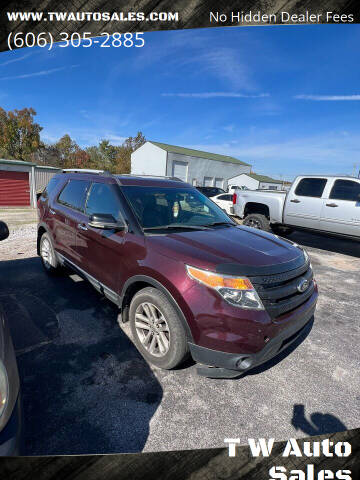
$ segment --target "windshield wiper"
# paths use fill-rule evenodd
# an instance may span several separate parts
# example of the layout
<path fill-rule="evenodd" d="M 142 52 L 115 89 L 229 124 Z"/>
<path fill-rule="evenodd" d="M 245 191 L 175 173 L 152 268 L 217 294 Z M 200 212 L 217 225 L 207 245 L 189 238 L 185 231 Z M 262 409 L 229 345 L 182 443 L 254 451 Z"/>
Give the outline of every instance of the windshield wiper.
<path fill-rule="evenodd" d="M 223 221 L 217 221 L 219 222 L 215 222 L 208 224 L 204 225 L 207 227 L 218 226 L 236 226 L 236 224 L 234 223 Z"/>
<path fill-rule="evenodd" d="M 147 227 L 143 228 L 144 231 L 153 230 L 161 230 L 180 229 L 203 230 L 208 230 L 210 226 L 204 225 L 194 225 L 178 224 L 174 224 L 172 225 L 157 226 L 151 227 Z"/>

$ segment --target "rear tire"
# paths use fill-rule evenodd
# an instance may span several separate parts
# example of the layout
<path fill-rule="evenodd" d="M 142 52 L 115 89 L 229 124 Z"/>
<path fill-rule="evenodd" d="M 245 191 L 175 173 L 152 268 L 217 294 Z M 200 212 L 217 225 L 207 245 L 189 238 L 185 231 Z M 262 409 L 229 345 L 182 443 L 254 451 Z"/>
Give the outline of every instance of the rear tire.
<path fill-rule="evenodd" d="M 243 222 L 243 225 L 258 229 L 265 230 L 263 231 L 271 232 L 272 230 L 271 228 L 269 219 L 264 215 L 260 214 L 250 214 L 248 215 L 247 215 Z"/>
<path fill-rule="evenodd" d="M 51 237 L 48 233 L 43 233 L 40 240 L 40 255 L 43 266 L 46 272 L 50 275 L 57 275 L 61 272 L 62 268 L 59 262 L 54 249 Z"/>
<path fill-rule="evenodd" d="M 181 364 L 187 357 L 189 352 L 186 333 L 178 314 L 164 293 L 152 287 L 147 287 L 136 293 L 131 302 L 129 313 L 130 327 L 135 345 L 146 360 L 154 365 L 163 369 L 171 369 Z"/>

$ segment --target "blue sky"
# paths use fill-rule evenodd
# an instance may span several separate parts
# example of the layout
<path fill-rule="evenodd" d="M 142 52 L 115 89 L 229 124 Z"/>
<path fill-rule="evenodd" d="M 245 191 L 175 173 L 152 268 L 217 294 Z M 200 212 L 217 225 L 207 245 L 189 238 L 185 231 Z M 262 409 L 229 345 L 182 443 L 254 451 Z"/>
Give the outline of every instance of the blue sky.
<path fill-rule="evenodd" d="M 353 173 L 355 164 L 360 169 L 360 66 L 359 57 L 360 25 L 320 25 L 312 26 L 240 27 L 145 33 L 145 48 L 55 48 L 49 52 L 43 49 L 27 49 L 0 53 L 0 104 L 5 110 L 32 106 L 37 112 L 37 121 L 43 126 L 42 139 L 50 144 L 67 132 L 83 147 L 94 144 L 104 137 L 116 144 L 139 130 L 152 140 L 230 155 L 252 164 L 255 172 L 291 180 L 298 173 Z"/>

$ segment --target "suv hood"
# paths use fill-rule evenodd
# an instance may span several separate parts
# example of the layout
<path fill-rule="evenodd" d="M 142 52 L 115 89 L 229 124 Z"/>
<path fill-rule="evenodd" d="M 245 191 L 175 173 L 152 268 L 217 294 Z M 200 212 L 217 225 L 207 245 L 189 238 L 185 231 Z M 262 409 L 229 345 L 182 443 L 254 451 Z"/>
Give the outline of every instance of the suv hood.
<path fill-rule="evenodd" d="M 278 273 L 296 268 L 304 263 L 303 251 L 292 242 L 263 231 L 243 226 L 217 228 L 213 229 L 147 236 L 147 241 L 161 254 L 190 265 L 200 268 L 211 269 L 223 273 L 238 275 L 272 274 Z"/>

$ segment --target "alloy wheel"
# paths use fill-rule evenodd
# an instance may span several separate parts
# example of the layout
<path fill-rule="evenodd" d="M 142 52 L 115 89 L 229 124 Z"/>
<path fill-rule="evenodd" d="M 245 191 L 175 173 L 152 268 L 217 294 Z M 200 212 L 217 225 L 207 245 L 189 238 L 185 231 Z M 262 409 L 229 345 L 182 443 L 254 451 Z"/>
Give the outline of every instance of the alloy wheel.
<path fill-rule="evenodd" d="M 137 308 L 135 314 L 135 326 L 136 332 L 141 343 L 147 352 L 156 357 L 162 357 L 166 355 L 170 347 L 170 332 L 168 324 L 164 316 L 159 309 L 153 304 L 149 302 L 143 302 Z"/>
<path fill-rule="evenodd" d="M 249 219 L 246 223 L 247 226 L 254 228 L 261 229 L 261 225 L 259 221 L 254 219 Z"/>
<path fill-rule="evenodd" d="M 53 253 L 50 242 L 48 238 L 44 238 L 41 243 L 41 256 L 43 260 L 45 267 L 49 269 L 50 267 L 54 266 L 54 260 Z"/>

